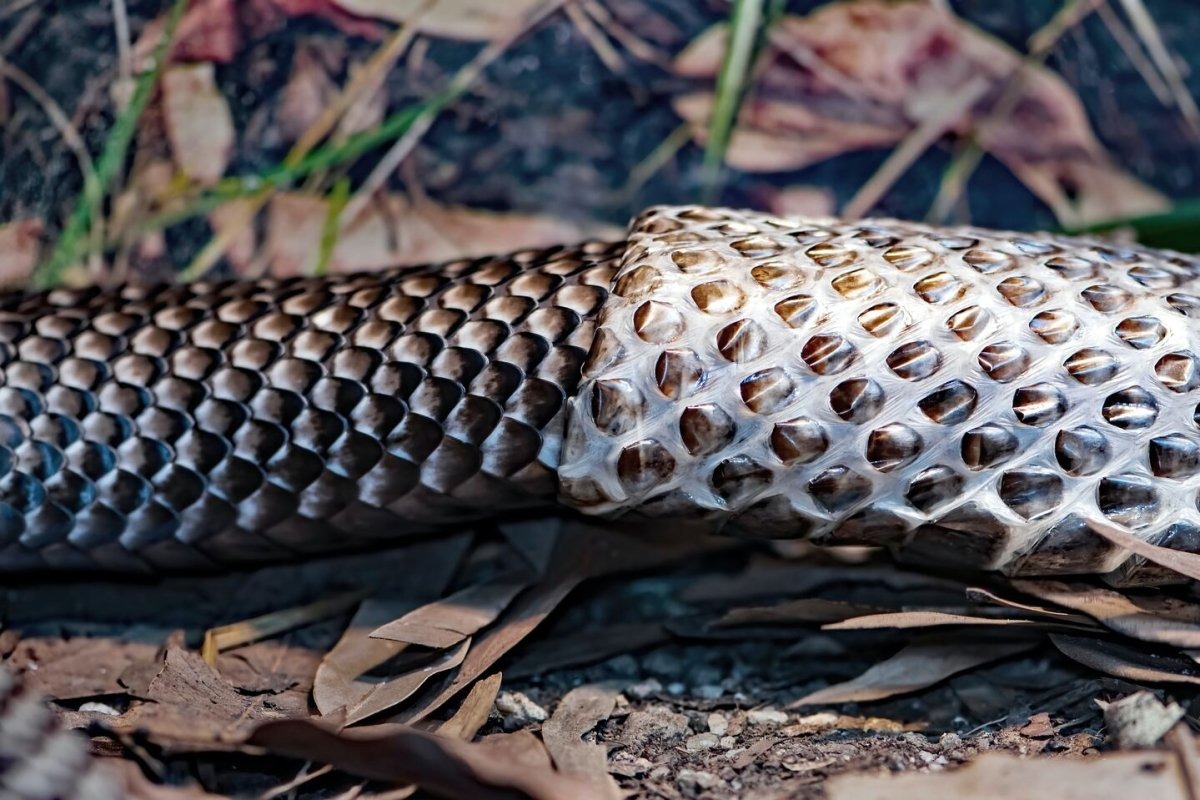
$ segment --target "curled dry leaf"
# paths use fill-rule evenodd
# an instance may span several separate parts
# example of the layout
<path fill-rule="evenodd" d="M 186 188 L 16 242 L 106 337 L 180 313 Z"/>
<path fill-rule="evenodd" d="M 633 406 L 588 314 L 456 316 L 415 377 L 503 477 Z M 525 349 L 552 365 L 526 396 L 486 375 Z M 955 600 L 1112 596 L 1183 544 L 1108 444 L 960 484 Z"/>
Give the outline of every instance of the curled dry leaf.
<path fill-rule="evenodd" d="M 1136 554 L 1155 564 L 1165 567 L 1187 577 L 1200 581 L 1200 555 L 1159 546 L 1143 540 L 1126 529 L 1105 520 L 1091 519 L 1088 526 L 1093 532 L 1112 543 Z"/>
<path fill-rule="evenodd" d="M 1167 199 L 1112 163 L 1093 132 L 1082 103 L 1066 82 L 1050 70 L 1026 62 L 1024 55 L 976 29 L 935 3 L 856 0 L 823 5 L 806 16 L 785 16 L 772 30 L 757 83 L 746 99 L 726 155 L 729 165 L 747 171 L 782 171 L 798 169 L 848 151 L 893 146 L 942 111 L 943 103 L 972 81 L 984 80 L 987 85 L 980 100 L 945 127 L 956 135 L 973 135 L 983 148 L 1005 164 L 1066 224 L 1079 225 L 1103 219 L 1149 213 L 1166 208 Z M 722 24 L 706 32 L 678 56 L 673 69 L 680 75 L 714 82 L 723 61 L 727 31 Z M 704 141 L 715 100 L 711 90 L 677 96 L 674 105 L 700 142 Z M 999 119 L 989 119 L 1010 88 L 1019 93 L 1011 111 Z"/>
<path fill-rule="evenodd" d="M 419 18 L 420 31 L 433 36 L 468 41 L 488 41 L 508 35 L 545 0 L 506 0 L 500 3 L 493 0 L 456 0 L 452 2 L 437 2 L 430 4 L 425 0 L 333 0 L 336 6 L 354 15 L 403 24 L 420 14 L 424 6 L 430 6 Z"/>
<path fill-rule="evenodd" d="M 1154 798 L 1158 800 L 1191 800 L 1187 780 L 1177 758 L 1171 753 L 1152 752 L 1148 753 L 1114 753 L 1086 759 L 1028 759 L 1005 753 L 984 753 L 967 766 L 948 771 L 889 774 L 850 773 L 832 778 L 826 786 L 827 797 L 831 800 L 959 800 L 974 797 L 986 797 L 990 800 L 1026 800 L 1030 798 L 1053 798 L 1057 800 L 1124 800 L 1128 798 Z"/>
<path fill-rule="evenodd" d="M 473 744 L 396 725 L 387 725 L 356 729 L 336 733 L 312 721 L 283 721 L 263 725 L 249 737 L 247 744 L 262 748 L 273 754 L 332 764 L 338 768 L 371 779 L 396 784 L 416 784 L 438 797 L 466 800 L 510 800 L 517 794 L 536 800 L 608 800 L 587 782 L 543 768 L 536 768 L 508 757 L 501 751 L 481 743 Z"/>
<path fill-rule="evenodd" d="M 583 226 L 541 215 L 493 212 L 473 209 L 409 203 L 404 197 L 380 196 L 355 219 L 342 219 L 328 267 L 335 273 L 483 256 L 489 253 L 548 246 L 603 235 L 619 238 L 617 232 L 606 226 Z M 268 214 L 266 251 L 272 274 L 282 277 L 311 274 L 316 267 L 329 210 L 326 198 L 298 193 L 283 193 L 272 198 Z"/>
<path fill-rule="evenodd" d="M 955 641 L 921 642 L 911 644 L 889 659 L 873 666 L 857 678 L 816 691 L 792 703 L 789 707 L 794 708 L 809 705 L 872 701 L 923 689 L 960 672 L 1021 653 L 1036 645 L 1036 639 L 984 641 L 963 638 Z"/>
<path fill-rule="evenodd" d="M 417 665 L 400 675 L 377 684 L 356 704 L 346 709 L 342 721 L 346 725 L 355 724 L 396 706 L 413 696 L 419 689 L 438 674 L 451 671 L 461 665 L 469 650 L 471 640 L 466 638 L 456 646 L 437 655 L 431 660 Z"/>
<path fill-rule="evenodd" d="M 214 67 L 210 62 L 171 66 L 162 77 L 163 111 L 174 160 L 189 178 L 205 185 L 213 184 L 222 177 L 232 153 L 235 137 L 232 115 L 225 99 L 216 85 Z"/>
<path fill-rule="evenodd" d="M 452 647 L 492 623 L 528 584 L 516 581 L 499 580 L 468 587 L 444 599 L 421 607 L 372 631 L 371 637 L 435 648 Z"/>
<path fill-rule="evenodd" d="M 41 247 L 44 225 L 40 219 L 28 218 L 0 224 L 0 286 L 19 287 L 25 284 L 37 263 Z"/>
<path fill-rule="evenodd" d="M 1149 650 L 1145 645 L 1133 646 L 1110 639 L 1062 634 L 1050 634 L 1050 640 L 1063 654 L 1083 665 L 1104 673 L 1131 681 L 1162 683 L 1184 683 L 1200 685 L 1200 665 L 1186 656 Z"/>
<path fill-rule="evenodd" d="M 1013 582 L 1016 588 L 1040 599 L 1086 614 L 1113 630 L 1139 640 L 1189 649 L 1200 648 L 1200 607 L 1175 598 L 1150 596 L 1142 597 L 1125 595 L 1113 590 L 1096 586 L 1048 581 L 1017 580 Z"/>

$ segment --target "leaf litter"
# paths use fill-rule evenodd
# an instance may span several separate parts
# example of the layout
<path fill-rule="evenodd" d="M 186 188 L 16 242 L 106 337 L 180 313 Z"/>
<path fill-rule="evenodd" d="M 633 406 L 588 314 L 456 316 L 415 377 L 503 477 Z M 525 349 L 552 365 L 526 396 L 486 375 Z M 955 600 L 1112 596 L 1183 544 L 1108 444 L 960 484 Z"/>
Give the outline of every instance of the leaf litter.
<path fill-rule="evenodd" d="M 643 796 L 726 796 L 788 780 L 802 795 L 838 771 L 879 768 L 935 770 L 969 761 L 982 749 L 1079 755 L 1105 745 L 1097 698 L 1116 707 L 1145 683 L 1168 685 L 1190 707 L 1196 608 L 1190 596 L 1149 597 L 1098 586 L 1073 587 L 1069 598 L 1043 584 L 977 587 L 869 558 L 862 564 L 692 542 L 653 546 L 642 538 L 557 522 L 502 527 L 501 536 L 527 569 L 519 578 L 470 575 L 472 554 L 495 554 L 467 535 L 435 544 L 402 545 L 381 565 L 374 556 L 216 578 L 3 588 L 0 657 L 51 698 L 70 725 L 93 726 L 95 749 L 113 753 L 151 748 L 179 770 L 178 753 L 220 749 L 248 773 L 272 768 L 245 753 L 271 752 L 340 767 L 309 771 L 310 783 L 341 780 L 406 797 L 414 785 L 445 796 L 611 797 L 614 785 Z M 745 169 L 812 162 L 854 149 L 894 144 L 920 130 L 976 137 L 1067 220 L 1152 207 L 1160 198 L 1110 164 L 1063 82 L 1036 66 L 1021 96 L 1056 126 L 1053 137 L 1013 137 L 1013 125 L 981 125 L 1018 54 L 916 4 L 854 2 L 785 21 L 771 36 L 771 59 L 744 111 L 729 159 Z M 114 207 L 129 213 L 107 232 L 123 249 L 131 246 L 150 198 L 159 211 L 186 211 L 180 175 L 192 189 L 223 181 L 238 139 L 212 71 L 293 17 L 311 16 L 380 46 L 372 60 L 355 61 L 320 39 L 296 50 L 283 104 L 272 119 L 288 142 L 337 142 L 385 113 L 383 77 L 411 43 L 382 23 L 419 15 L 422 35 L 495 42 L 528 17 L 528 9 L 477 4 L 383 4 L 362 0 L 257 0 L 254 14 L 241 14 L 230 0 L 198 0 L 187 7 L 163 81 L 161 107 L 169 152 L 145 144 Z M 466 241 L 508 250 L 614 231 L 589 223 L 430 202 L 419 187 L 374 193 L 368 210 L 342 220 L 330 211 L 338 169 L 272 194 L 263 226 L 246 224 L 259 210 L 252 196 L 228 200 L 207 213 L 235 273 L 309 274 L 318 264 L 344 270 L 477 254 Z M 36 261 L 43 225 L 32 220 L 0 226 L 0 274 L 25 275 Z M 546 721 L 503 733 L 492 713 L 502 687 L 554 711 Z M 990 91 L 958 119 L 939 119 L 936 101 L 962 74 L 984 75 Z M 629 43 L 630 4 L 580 4 L 602 34 Z M 701 80 L 721 42 L 716 28 L 675 60 L 676 73 Z M 969 680 L 982 678 L 991 700 L 1024 709 L 1011 724 L 972 716 Z M 772 195 L 776 206 L 826 214 L 833 199 L 819 187 L 798 186 Z M 1186 572 L 1195 565 L 1117 530 L 1110 538 L 1150 560 Z M 889 30 L 888 49 L 848 38 L 847 14 Z M 633 29 L 655 46 L 679 36 L 671 24 L 647 12 Z M 133 53 L 141 70 L 164 29 L 159 19 L 144 26 Z M 703 92 L 677 96 L 677 109 L 690 122 L 708 113 Z M 1058 768 L 1045 760 L 1022 763 L 1016 785 L 1031 785 Z M 797 697 L 847 708 L 800 717 L 784 706 Z M 163 259 L 168 242 L 152 230 L 133 249 Z M 1168 737 L 1181 764 L 1195 745 L 1177 726 Z M 1121 753 L 1096 759 L 1125 783 Z M 920 48 L 931 31 L 954 46 L 943 53 Z M 872 112 L 857 118 L 842 115 L 847 98 Z M 319 260 L 331 217 L 335 228 L 327 260 Z M 853 731 L 885 732 L 891 737 L 846 737 Z M 678 563 L 663 575 L 628 576 Z M 938 638 L 912 640 L 924 628 Z"/>

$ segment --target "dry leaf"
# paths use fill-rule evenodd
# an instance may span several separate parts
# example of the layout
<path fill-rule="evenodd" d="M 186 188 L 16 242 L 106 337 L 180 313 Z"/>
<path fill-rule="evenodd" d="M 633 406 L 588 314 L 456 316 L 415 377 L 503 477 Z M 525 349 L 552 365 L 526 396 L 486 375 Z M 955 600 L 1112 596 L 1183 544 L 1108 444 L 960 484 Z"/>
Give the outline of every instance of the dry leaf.
<path fill-rule="evenodd" d="M 471 741 L 488 720 L 502 682 L 502 673 L 496 673 L 476 683 L 471 689 L 462 704 L 453 716 L 438 726 L 436 732 L 441 735 Z"/>
<path fill-rule="evenodd" d="M 299 139 L 326 110 L 340 90 L 331 76 L 327 45 L 318 40 L 305 39 L 298 42 L 293 56 L 287 83 L 282 92 L 276 116 L 276 122 L 280 134 L 286 142 L 292 143 Z"/>
<path fill-rule="evenodd" d="M 822 598 L 803 598 L 769 606 L 747 607 L 732 609 L 710 624 L 713 628 L 723 628 L 747 625 L 778 624 L 819 624 L 839 622 L 853 617 L 864 619 L 878 609 Z"/>
<path fill-rule="evenodd" d="M 946 626 L 997 626 L 1038 627 L 1043 628 L 1055 626 L 1051 621 L 1008 617 L 989 617 L 930 610 L 914 610 L 867 615 L 825 625 L 822 630 L 853 630 L 922 628 Z"/>
<path fill-rule="evenodd" d="M 1015 587 L 1038 598 L 1088 615 L 1112 630 L 1143 641 L 1185 648 L 1200 648 L 1200 607 L 1173 598 L 1131 597 L 1109 589 L 1095 586 L 1048 581 L 1013 580 Z"/>
<path fill-rule="evenodd" d="M 1059 800 L 1129 800 L 1133 798 L 1154 798 L 1158 800 L 1191 800 L 1185 777 L 1175 756 L 1169 753 L 1151 752 L 1147 753 L 1113 753 L 1085 759 L 1028 759 L 1004 753 L 984 753 L 967 766 L 951 771 L 890 774 L 849 773 L 830 779 L 825 788 L 828 800 L 961 800 L 986 797 L 990 800 L 1027 800 L 1032 797 Z"/>
<path fill-rule="evenodd" d="M 254 225 L 243 224 L 244 219 L 255 212 L 255 200 L 242 198 L 229 201 L 215 208 L 208 216 L 209 222 L 216 234 L 220 236 L 224 230 L 231 229 L 237 231 L 226 251 L 226 258 L 236 273 L 240 275 L 247 275 L 251 268 L 257 252 L 258 244 L 257 232 Z"/>
<path fill-rule="evenodd" d="M 598 795 L 619 800 L 623 795 L 607 771 L 607 751 L 604 745 L 584 742 L 581 738 L 612 714 L 621 685 L 612 683 L 598 683 L 579 686 L 564 695 L 550 718 L 542 725 L 542 737 L 546 748 L 559 771 L 581 777 L 593 785 Z"/>
<path fill-rule="evenodd" d="M 403 595 L 369 600 L 362 603 L 339 641 L 323 660 L 317 672 L 314 684 L 313 698 L 320 713 L 327 715 L 358 704 L 374 689 L 374 683 L 359 679 L 366 673 L 382 665 L 405 649 L 403 644 L 370 638 L 370 633 L 382 624 L 396 618 L 421 603 L 411 596 Z M 426 599 L 429 594 L 438 595 L 451 580 L 472 537 L 468 534 L 440 539 L 438 552 L 426 554 L 422 560 L 421 579 L 413 585 L 418 598 Z"/>
<path fill-rule="evenodd" d="M 1200 580 L 1200 554 L 1183 552 L 1149 543 L 1123 528 L 1102 520 L 1093 519 L 1088 521 L 1089 527 L 1093 532 L 1112 543 L 1143 557 L 1147 560 L 1195 580 Z"/>
<path fill-rule="evenodd" d="M 1081 225 L 1091 221 L 1156 212 L 1169 206 L 1166 198 L 1112 163 L 1092 130 L 1082 103 L 1067 83 L 1051 70 L 1026 62 L 1024 55 L 949 13 L 943 4 L 857 0 L 823 5 L 806 16 L 784 16 L 772 30 L 757 81 L 742 108 L 726 154 L 729 165 L 746 171 L 785 171 L 801 168 L 842 153 L 897 144 L 923 123 L 944 113 L 944 104 L 972 81 L 985 81 L 982 99 L 945 126 L 958 135 L 974 134 L 982 147 L 1009 167 L 1066 224 Z M 704 33 L 675 59 L 674 72 L 683 76 L 714 82 L 724 60 L 726 27 L 721 24 Z M 673 105 L 703 144 L 715 101 L 712 91 L 677 96 Z M 992 120 L 993 111 L 1020 72 L 1017 99 L 1008 115 Z"/>
<path fill-rule="evenodd" d="M 331 764 L 357 775 L 394 784 L 415 784 L 440 797 L 467 800 L 511 800 L 517 791 L 534 800 L 608 800 L 587 782 L 546 769 L 536 769 L 513 760 L 481 743 L 473 744 L 396 725 L 374 726 L 335 733 L 312 721 L 284 721 L 262 725 L 248 740 L 248 744 L 263 748 L 274 754 Z"/>
<path fill-rule="evenodd" d="M 423 203 L 415 206 L 400 196 L 380 196 L 355 220 L 343 219 L 331 254 L 329 267 L 334 273 L 378 269 L 389 266 L 438 262 L 527 248 L 546 247 L 602 234 L 619 239 L 618 233 L 605 227 L 582 226 L 540 215 L 507 214 L 457 207 L 444 207 Z M 272 199 L 268 212 L 266 250 L 271 272 L 281 277 L 311 274 L 317 264 L 328 213 L 328 201 L 318 196 L 283 192 Z"/>
<path fill-rule="evenodd" d="M 35 218 L 28 218 L 0 224 L 0 286 L 21 287 L 26 283 L 38 261 L 44 228 L 42 221 Z"/>
<path fill-rule="evenodd" d="M 232 154 L 235 138 L 232 116 L 226 101 L 216 85 L 214 66 L 210 63 L 196 63 L 174 66 L 166 70 L 162 78 L 163 111 L 174 160 L 189 178 L 205 185 L 213 184 L 222 177 Z"/>
<path fill-rule="evenodd" d="M 463 662 L 469 650 L 471 640 L 467 638 L 452 649 L 441 653 L 431 661 L 416 667 L 394 678 L 387 679 L 376 685 L 356 704 L 346 709 L 343 724 L 352 725 L 396 706 L 413 696 L 428 680 L 441 673 L 455 669 Z"/>
<path fill-rule="evenodd" d="M 468 587 L 446 598 L 421 607 L 378 628 L 370 634 L 372 638 L 384 639 L 434 648 L 444 648 L 453 646 L 492 623 L 529 584 L 522 582 L 501 579 Z"/>
<path fill-rule="evenodd" d="M 789 709 L 809 705 L 873 701 L 922 689 L 960 672 L 1011 656 L 1032 648 L 1037 643 L 1031 640 L 985 641 L 963 639 L 949 642 L 922 642 L 911 644 L 889 659 L 873 666 L 857 678 L 816 691 L 790 704 Z"/>
<path fill-rule="evenodd" d="M 1200 666 L 1194 661 L 1181 655 L 1167 654 L 1152 651 L 1143 646 L 1131 646 L 1109 639 L 1059 634 L 1051 634 L 1050 639 L 1057 648 L 1070 658 L 1092 669 L 1127 680 L 1141 682 L 1162 682 L 1200 684 Z"/>
<path fill-rule="evenodd" d="M 454 0 L 454 2 L 436 2 L 420 17 L 420 31 L 433 36 L 468 41 L 485 41 L 499 38 L 509 34 L 523 22 L 543 0 L 506 0 L 500 3 L 493 0 Z M 402 25 L 414 17 L 428 4 L 426 0 L 333 0 L 337 6 L 354 15 L 385 20 Z"/>

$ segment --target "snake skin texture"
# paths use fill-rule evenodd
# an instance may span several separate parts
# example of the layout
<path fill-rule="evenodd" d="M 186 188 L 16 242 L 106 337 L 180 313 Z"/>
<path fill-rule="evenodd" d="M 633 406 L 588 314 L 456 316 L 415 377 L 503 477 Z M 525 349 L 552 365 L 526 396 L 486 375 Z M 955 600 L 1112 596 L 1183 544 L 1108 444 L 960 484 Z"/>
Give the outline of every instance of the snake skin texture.
<path fill-rule="evenodd" d="M 743 536 L 810 537 L 819 543 L 887 545 L 912 562 L 1026 575 L 1105 573 L 1113 583 L 1154 585 L 1179 577 L 1115 547 L 1092 528 L 1118 524 L 1163 547 L 1200 552 L 1200 430 L 1200 298 L 1194 294 L 1200 261 L 1176 254 L 1075 239 L 884 221 L 783 220 L 749 212 L 691 207 L 652 209 L 634 223 L 610 299 L 603 309 L 570 421 L 559 475 L 567 502 L 591 513 L 702 520 Z"/>
<path fill-rule="evenodd" d="M 203 569 L 223 564 L 277 560 L 363 544 L 510 510 L 553 506 L 566 399 L 574 393 L 592 333 L 592 319 L 607 297 L 621 244 L 590 244 L 371 274 L 98 290 L 66 290 L 0 296 L 0 570 L 89 569 L 120 571 Z"/>
<path fill-rule="evenodd" d="M 23 691 L 9 671 L 0 666 L 0 800 L 119 800 L 126 795 L 122 782 L 89 756 L 85 739 L 62 730 L 54 713 L 38 697 Z"/>
<path fill-rule="evenodd" d="M 0 569 L 176 570 L 275 560 L 367 544 L 501 513 L 567 507 L 591 515 L 693 522 L 756 537 L 810 537 L 819 543 L 884 545 L 913 562 L 1024 575 L 1101 574 L 1114 583 L 1154 586 L 1179 577 L 1109 544 L 1095 528 L 1117 525 L 1161 546 L 1200 553 L 1200 357 L 1200 261 L 1178 254 L 1081 239 L 885 221 L 788 220 L 724 208 L 652 208 L 633 223 L 628 239 L 360 275 L 5 295 L 0 305 Z"/>

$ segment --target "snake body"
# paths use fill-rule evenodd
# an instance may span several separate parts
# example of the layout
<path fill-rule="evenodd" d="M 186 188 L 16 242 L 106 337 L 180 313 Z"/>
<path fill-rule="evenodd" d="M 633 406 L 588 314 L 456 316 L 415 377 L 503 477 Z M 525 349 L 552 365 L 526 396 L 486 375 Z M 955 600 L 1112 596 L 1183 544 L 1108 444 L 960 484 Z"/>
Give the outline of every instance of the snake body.
<path fill-rule="evenodd" d="M 1022 575 L 1101 574 L 1113 582 L 1147 585 L 1171 581 L 1173 574 L 1111 545 L 1092 528 L 1114 523 L 1157 545 L 1200 553 L 1200 437 L 1196 420 L 1200 390 L 1200 261 L 1180 254 L 1072 238 L 873 220 L 785 219 L 730 209 L 663 207 L 644 212 L 621 243 L 600 242 L 369 274 L 7 294 L 0 303 L 0 570 L 175 570 L 274 560 L 362 545 L 504 513 L 542 512 L 565 506 L 583 514 L 684 522 L 760 537 L 810 537 L 819 543 L 887 545 L 907 560 Z"/>

